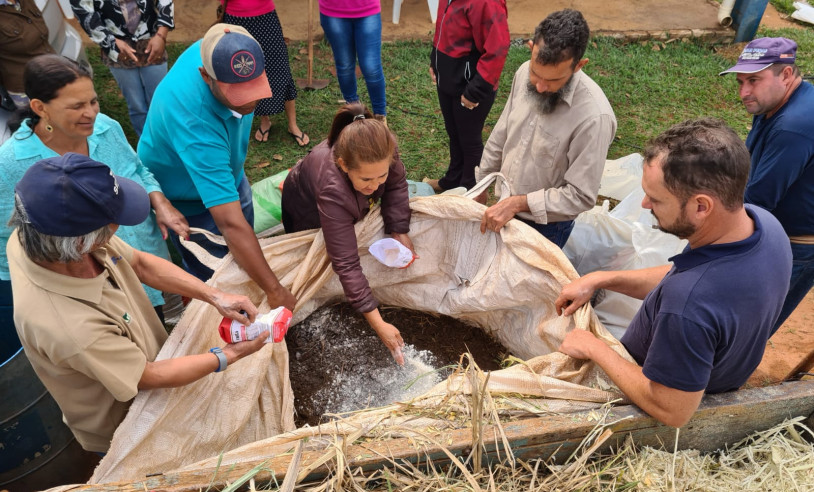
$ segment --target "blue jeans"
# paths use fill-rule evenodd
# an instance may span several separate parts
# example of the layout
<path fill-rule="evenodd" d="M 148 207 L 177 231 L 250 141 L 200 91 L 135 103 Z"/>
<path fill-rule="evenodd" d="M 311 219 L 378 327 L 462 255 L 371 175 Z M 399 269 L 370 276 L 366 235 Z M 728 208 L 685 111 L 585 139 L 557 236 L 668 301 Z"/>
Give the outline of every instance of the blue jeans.
<path fill-rule="evenodd" d="M 138 136 L 140 137 L 145 123 L 147 113 L 154 91 L 167 72 L 167 63 L 134 68 L 109 68 L 118 84 L 127 103 L 131 122 Z"/>
<path fill-rule="evenodd" d="M 182 266 L 186 271 L 205 282 L 213 275 L 213 270 L 203 264 L 189 251 L 181 245 L 179 237 L 170 230 L 170 237 L 176 249 L 182 257 Z M 243 214 L 250 226 L 253 226 L 254 215 L 251 189 L 248 179 L 244 176 L 242 181 L 238 187 L 239 199 Z M 203 213 L 186 217 L 189 226 L 206 230 L 218 235 L 222 235 L 217 227 L 211 212 L 207 211 Z M 200 234 L 190 234 L 189 240 L 199 245 L 210 254 L 218 258 L 222 258 L 229 252 L 228 247 L 211 242 L 204 236 Z"/>
<path fill-rule="evenodd" d="M 805 297 L 814 285 L 814 245 L 809 245 L 797 244 L 791 243 L 793 262 L 790 283 L 790 288 L 785 300 L 779 317 L 773 329 L 772 333 L 773 335 L 786 320 Z"/>
<path fill-rule="evenodd" d="M 575 224 L 573 220 L 557 222 L 546 224 L 541 224 L 521 218 L 517 217 L 517 219 L 527 224 L 536 230 L 554 244 L 561 248 L 564 246 L 570 236 Z"/>
<path fill-rule="evenodd" d="M 386 115 L 385 80 L 382 67 L 381 54 L 381 13 L 370 16 L 358 18 L 344 18 L 332 17 L 320 14 L 320 22 L 326 37 L 332 49 L 339 85 L 344 98 L 348 102 L 355 102 L 359 100 L 355 72 L 357 56 L 360 68 L 365 79 L 374 114 Z"/>

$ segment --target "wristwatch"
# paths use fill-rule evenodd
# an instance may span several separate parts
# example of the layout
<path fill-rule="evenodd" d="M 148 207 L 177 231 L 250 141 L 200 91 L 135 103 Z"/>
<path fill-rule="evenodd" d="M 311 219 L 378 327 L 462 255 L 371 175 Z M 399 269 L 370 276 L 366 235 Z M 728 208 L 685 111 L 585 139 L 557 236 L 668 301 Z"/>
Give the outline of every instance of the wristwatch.
<path fill-rule="evenodd" d="M 209 352 L 213 353 L 218 359 L 219 364 L 217 369 L 214 371 L 215 373 L 225 371 L 227 367 L 227 358 L 220 347 L 210 348 Z"/>

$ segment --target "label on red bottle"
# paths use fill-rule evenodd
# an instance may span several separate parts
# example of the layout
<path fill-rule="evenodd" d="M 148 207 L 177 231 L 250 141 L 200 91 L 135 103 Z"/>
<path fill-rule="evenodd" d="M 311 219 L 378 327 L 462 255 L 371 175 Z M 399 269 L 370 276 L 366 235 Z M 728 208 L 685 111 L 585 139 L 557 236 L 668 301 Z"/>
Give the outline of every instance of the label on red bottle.
<path fill-rule="evenodd" d="M 278 343 L 283 340 L 290 324 L 291 319 L 293 315 L 291 311 L 284 307 L 278 307 L 270 312 L 257 317 L 254 323 L 247 326 L 235 320 L 224 317 L 221 322 L 218 329 L 221 337 L 226 343 L 235 343 L 252 340 L 256 339 L 259 335 L 265 331 L 269 332 L 268 337 L 264 343 Z"/>

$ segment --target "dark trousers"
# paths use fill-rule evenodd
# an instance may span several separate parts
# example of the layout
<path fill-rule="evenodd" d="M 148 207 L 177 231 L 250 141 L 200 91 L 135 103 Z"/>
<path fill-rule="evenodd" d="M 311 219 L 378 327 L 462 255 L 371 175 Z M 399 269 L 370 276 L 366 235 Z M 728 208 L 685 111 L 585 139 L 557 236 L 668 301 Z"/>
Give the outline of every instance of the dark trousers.
<path fill-rule="evenodd" d="M 182 266 L 186 271 L 205 282 L 209 280 L 214 271 L 199 261 L 195 255 L 186 248 L 182 246 L 179 237 L 174 232 L 170 231 L 170 237 L 176 249 L 182 257 Z M 251 187 L 245 175 L 238 187 L 239 200 L 244 216 L 249 224 L 253 228 L 254 220 L 254 214 Z M 200 228 L 211 232 L 217 235 L 222 235 L 217 226 L 209 210 L 203 213 L 186 217 L 190 227 Z M 201 234 L 190 234 L 190 241 L 194 242 L 206 250 L 209 254 L 218 258 L 223 258 L 229 251 L 227 246 L 214 243 Z"/>
<path fill-rule="evenodd" d="M 515 217 L 527 224 L 536 230 L 550 241 L 562 249 L 566 243 L 575 225 L 574 220 L 557 222 L 546 224 L 542 224 L 538 223 L 518 217 Z"/>
<path fill-rule="evenodd" d="M 475 184 L 475 174 L 474 169 L 479 165 L 484 148 L 482 134 L 484 124 L 495 99 L 495 91 L 485 100 L 480 101 L 477 107 L 471 110 L 461 106 L 461 95 L 451 95 L 444 92 L 438 91 L 439 104 L 444 118 L 445 127 L 450 141 L 450 160 L 448 169 L 444 177 L 439 180 L 439 186 L 444 189 L 450 189 L 462 186 L 470 190 Z"/>

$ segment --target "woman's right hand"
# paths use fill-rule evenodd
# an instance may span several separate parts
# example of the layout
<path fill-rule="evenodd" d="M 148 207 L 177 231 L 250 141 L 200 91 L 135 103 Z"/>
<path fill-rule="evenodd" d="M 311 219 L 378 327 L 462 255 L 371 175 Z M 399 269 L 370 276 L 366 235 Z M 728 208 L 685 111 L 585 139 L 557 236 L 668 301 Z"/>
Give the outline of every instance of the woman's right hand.
<path fill-rule="evenodd" d="M 382 341 L 389 350 L 394 359 L 400 366 L 404 366 L 404 357 L 402 351 L 404 343 L 399 331 L 396 327 L 389 323 L 382 321 L 382 323 L 373 327 L 376 332 Z"/>
<path fill-rule="evenodd" d="M 130 59 L 136 62 L 138 62 L 136 51 L 123 40 L 116 37 L 116 47 L 119 53 L 119 56 L 124 58 L 117 61 L 121 62 L 127 59 Z"/>

